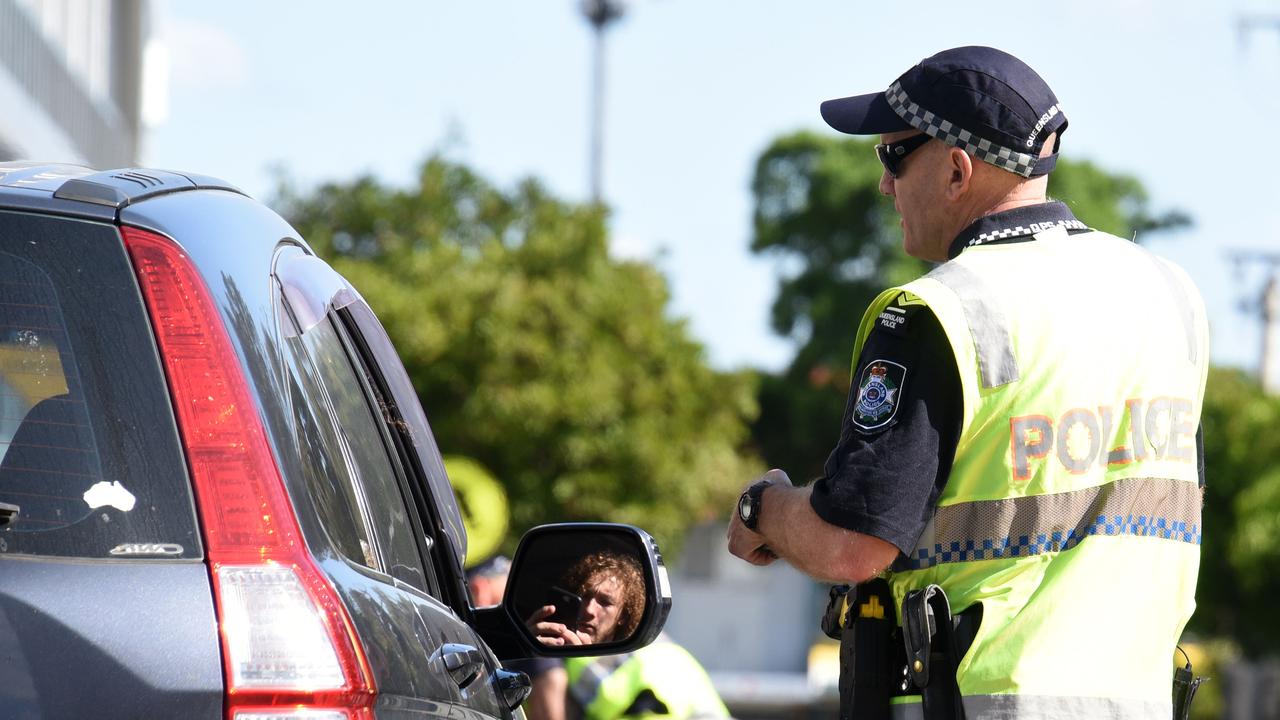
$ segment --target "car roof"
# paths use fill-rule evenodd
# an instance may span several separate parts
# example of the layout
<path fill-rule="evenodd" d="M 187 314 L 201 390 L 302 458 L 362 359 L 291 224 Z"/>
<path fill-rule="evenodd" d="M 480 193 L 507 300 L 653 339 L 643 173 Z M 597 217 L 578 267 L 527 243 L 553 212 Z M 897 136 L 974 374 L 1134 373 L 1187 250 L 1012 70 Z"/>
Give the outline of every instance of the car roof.
<path fill-rule="evenodd" d="M 121 209 L 135 202 L 159 195 L 198 189 L 219 189 L 243 194 L 238 188 L 220 179 L 190 173 L 140 168 L 130 168 L 100 171 L 78 165 L 31 162 L 0 162 L 0 209 L 30 210 L 56 213 L 101 220 L 116 220 Z"/>

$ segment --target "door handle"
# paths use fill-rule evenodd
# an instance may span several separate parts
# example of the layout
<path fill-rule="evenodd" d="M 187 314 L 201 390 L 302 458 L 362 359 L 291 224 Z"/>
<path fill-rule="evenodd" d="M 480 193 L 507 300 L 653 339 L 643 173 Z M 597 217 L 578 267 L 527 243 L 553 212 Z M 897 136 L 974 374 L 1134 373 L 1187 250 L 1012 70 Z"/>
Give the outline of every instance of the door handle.
<path fill-rule="evenodd" d="M 440 647 L 433 655 L 432 660 L 438 660 L 442 665 L 459 688 L 465 688 L 479 678 L 484 669 L 484 658 L 481 652 L 471 645 L 449 643 Z"/>

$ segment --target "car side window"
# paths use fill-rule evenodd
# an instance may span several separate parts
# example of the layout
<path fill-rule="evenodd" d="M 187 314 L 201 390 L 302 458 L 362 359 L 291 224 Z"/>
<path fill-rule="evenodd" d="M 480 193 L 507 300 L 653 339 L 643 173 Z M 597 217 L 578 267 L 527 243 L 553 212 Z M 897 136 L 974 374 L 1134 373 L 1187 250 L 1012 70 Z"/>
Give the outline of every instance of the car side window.
<path fill-rule="evenodd" d="M 300 369 L 302 398 L 295 398 L 295 408 L 300 401 L 307 411 L 294 413 L 296 418 L 310 417 L 299 425 L 300 441 L 309 451 L 308 484 L 327 531 L 338 550 L 350 560 L 390 576 L 426 592 L 439 593 L 424 568 L 415 536 L 415 526 L 401 492 L 403 470 L 389 445 L 387 429 L 372 406 L 363 371 L 353 366 L 354 360 L 331 316 L 287 342 Z"/>
<path fill-rule="evenodd" d="M 331 452 L 340 445 L 332 424 L 324 421 L 326 414 L 317 401 L 323 392 L 323 386 L 315 372 L 299 372 L 297 383 L 291 385 L 291 404 L 295 431 L 302 451 L 302 465 L 308 493 L 320 517 L 326 533 L 335 549 L 345 557 L 368 567 L 378 567 L 379 563 L 372 553 L 372 540 L 363 514 L 358 511 L 355 488 L 340 453 Z M 290 342 L 296 356 L 301 343 Z"/>
<path fill-rule="evenodd" d="M 405 467 L 393 439 L 391 424 L 395 422 L 384 410 L 385 401 L 376 387 L 362 357 L 336 315 L 330 317 L 344 343 L 350 363 L 346 367 L 359 383 L 359 392 L 351 394 L 343 403 L 344 408 L 339 411 L 344 426 L 360 433 L 358 460 L 362 467 L 372 471 L 363 473 L 363 486 L 368 498 L 368 508 L 374 520 L 372 528 L 389 574 L 420 589 L 428 590 L 439 598 L 438 585 L 434 582 L 428 583 L 429 570 L 424 566 L 417 537 L 425 537 L 417 517 L 410 507 L 414 504 L 406 492 L 408 480 Z"/>
<path fill-rule="evenodd" d="M 375 392 L 387 426 L 391 430 L 401 461 L 409 470 L 409 482 L 405 488 L 412 497 L 423 525 L 423 537 L 427 539 L 426 556 L 440 583 L 443 594 L 439 597 L 463 616 L 469 611 L 468 595 L 463 580 L 462 562 L 466 552 L 466 534 L 455 496 L 444 467 L 443 461 L 419 398 L 390 339 L 366 303 L 354 301 L 336 313 L 354 346 Z"/>

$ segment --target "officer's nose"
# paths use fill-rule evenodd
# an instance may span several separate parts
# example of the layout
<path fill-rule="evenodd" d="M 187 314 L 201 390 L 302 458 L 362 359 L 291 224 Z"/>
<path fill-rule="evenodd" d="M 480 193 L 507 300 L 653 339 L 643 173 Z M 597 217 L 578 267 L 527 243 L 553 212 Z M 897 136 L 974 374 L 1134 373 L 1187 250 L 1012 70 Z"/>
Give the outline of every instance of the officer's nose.
<path fill-rule="evenodd" d="M 882 174 L 878 186 L 879 191 L 884 195 L 891 197 L 895 197 L 894 179 L 887 170 L 882 170 Z"/>

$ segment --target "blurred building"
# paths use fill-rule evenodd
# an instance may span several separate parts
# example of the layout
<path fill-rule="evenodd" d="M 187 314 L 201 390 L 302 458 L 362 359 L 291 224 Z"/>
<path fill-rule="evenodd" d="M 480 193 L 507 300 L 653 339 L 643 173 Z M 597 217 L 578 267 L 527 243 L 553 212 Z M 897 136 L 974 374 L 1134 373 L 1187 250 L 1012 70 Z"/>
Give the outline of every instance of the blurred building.
<path fill-rule="evenodd" d="M 147 32 L 148 3 L 144 0 L 0 0 L 0 119 L 0 160 L 31 159 L 84 164 L 101 169 L 135 165 L 140 155 L 143 51 Z"/>
<path fill-rule="evenodd" d="M 695 526 L 686 538 L 682 554 L 672 571 L 674 603 L 666 627 L 672 638 L 689 650 L 704 665 L 734 718 L 742 720 L 802 720 L 833 717 L 837 714 L 838 644 L 823 636 L 818 623 L 826 604 L 828 587 L 811 580 L 783 561 L 759 568 L 729 555 L 725 542 L 726 527 L 722 522 Z"/>

